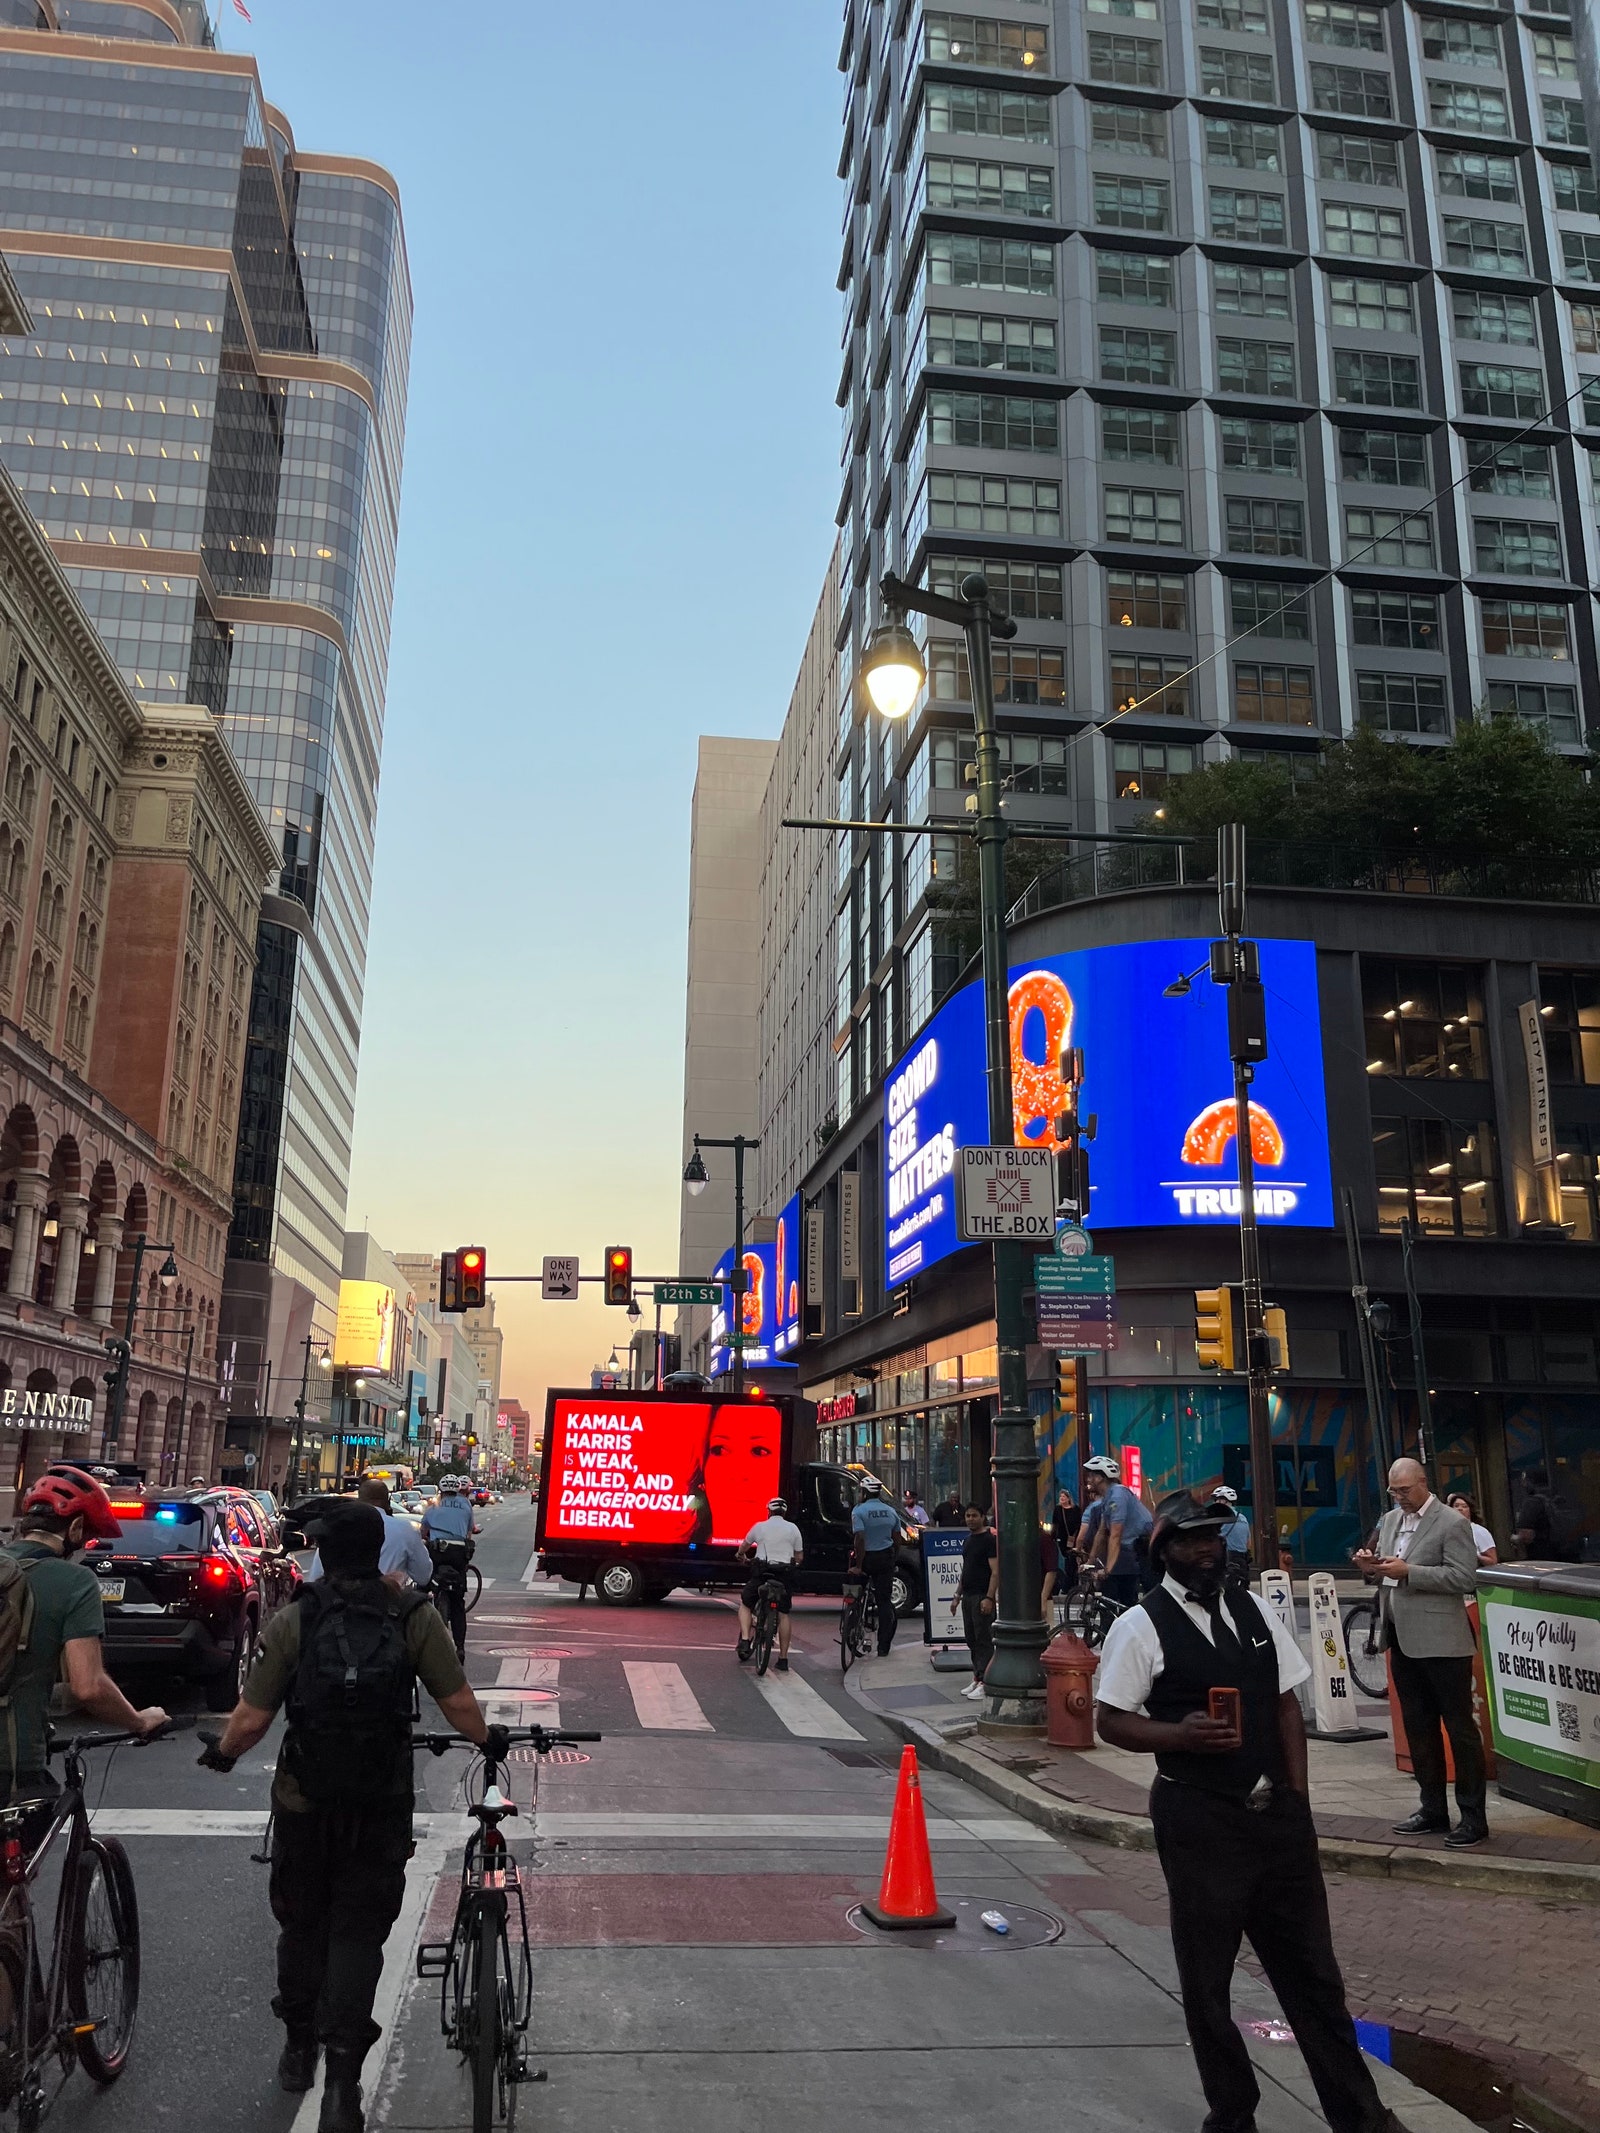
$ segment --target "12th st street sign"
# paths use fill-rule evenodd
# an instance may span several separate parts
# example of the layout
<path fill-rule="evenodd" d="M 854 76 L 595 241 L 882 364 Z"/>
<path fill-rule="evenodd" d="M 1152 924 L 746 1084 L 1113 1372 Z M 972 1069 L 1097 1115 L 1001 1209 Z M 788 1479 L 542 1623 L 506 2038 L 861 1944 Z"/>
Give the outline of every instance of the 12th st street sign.
<path fill-rule="evenodd" d="M 723 1285 L 715 1282 L 680 1280 L 657 1282 L 654 1286 L 654 1300 L 663 1305 L 696 1305 L 718 1307 L 723 1301 Z"/>
<path fill-rule="evenodd" d="M 1050 1150 L 1012 1147 L 964 1147 L 958 1150 L 958 1235 L 963 1242 L 1006 1240 L 1052 1243 L 1056 1229 L 1054 1157 Z"/>

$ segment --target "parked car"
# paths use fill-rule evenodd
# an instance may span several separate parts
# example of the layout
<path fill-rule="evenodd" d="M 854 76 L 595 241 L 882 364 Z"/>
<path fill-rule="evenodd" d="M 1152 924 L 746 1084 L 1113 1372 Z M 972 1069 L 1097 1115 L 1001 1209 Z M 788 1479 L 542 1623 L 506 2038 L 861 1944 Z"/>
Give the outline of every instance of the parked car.
<path fill-rule="evenodd" d="M 119 1538 L 92 1542 L 82 1558 L 99 1578 L 106 1619 L 105 1656 L 108 1669 L 119 1681 L 132 1671 L 157 1668 L 203 1683 L 208 1710 L 231 1710 L 241 1692 L 262 1626 L 297 1593 L 302 1576 L 275 1523 L 267 1521 L 254 1497 L 242 1489 L 221 1487 L 200 1491 L 112 1493 L 113 1509 L 123 1529 Z"/>

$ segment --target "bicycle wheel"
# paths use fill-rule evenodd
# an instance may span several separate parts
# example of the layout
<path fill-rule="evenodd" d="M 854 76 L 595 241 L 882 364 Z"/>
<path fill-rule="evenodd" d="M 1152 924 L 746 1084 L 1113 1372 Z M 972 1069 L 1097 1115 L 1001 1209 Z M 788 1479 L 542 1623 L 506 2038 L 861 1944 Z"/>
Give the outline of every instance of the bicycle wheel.
<path fill-rule="evenodd" d="M 838 1631 L 842 1673 L 847 1673 L 856 1655 L 854 1635 L 854 1618 L 855 1608 L 853 1598 L 847 1597 L 841 1608 Z"/>
<path fill-rule="evenodd" d="M 76 2037 L 79 2062 L 90 2077 L 104 2086 L 114 2082 L 124 2070 L 132 2045 L 136 2021 L 140 1971 L 140 1942 L 137 1898 L 128 1856 L 121 1843 L 111 1837 L 90 1839 L 80 1858 L 68 1958 L 69 1999 L 76 2020 L 91 2025 Z"/>
<path fill-rule="evenodd" d="M 754 1627 L 754 1652 L 757 1676 L 764 1676 L 768 1669 L 773 1651 L 777 1628 L 778 1616 L 776 1609 L 764 1595 L 759 1604 L 759 1611 Z"/>
<path fill-rule="evenodd" d="M 474 2018 L 470 2052 L 473 2089 L 472 2133 L 491 2133 L 498 2115 L 503 2116 L 504 2090 L 502 2059 L 506 2047 L 510 1988 L 508 1965 L 501 1960 L 506 1951 L 503 1919 L 495 1905 L 487 1902 L 478 1913 L 472 1987 Z"/>
<path fill-rule="evenodd" d="M 482 1595 L 483 1583 L 481 1571 L 474 1562 L 468 1566 L 465 1578 L 465 1594 L 464 1605 L 467 1612 L 472 1612 Z"/>
<path fill-rule="evenodd" d="M 1351 1672 L 1358 1689 L 1370 1700 L 1384 1700 L 1388 1688 L 1386 1662 L 1378 1641 L 1379 1617 L 1376 1601 L 1364 1600 L 1354 1604 L 1344 1613 L 1343 1624 Z"/>

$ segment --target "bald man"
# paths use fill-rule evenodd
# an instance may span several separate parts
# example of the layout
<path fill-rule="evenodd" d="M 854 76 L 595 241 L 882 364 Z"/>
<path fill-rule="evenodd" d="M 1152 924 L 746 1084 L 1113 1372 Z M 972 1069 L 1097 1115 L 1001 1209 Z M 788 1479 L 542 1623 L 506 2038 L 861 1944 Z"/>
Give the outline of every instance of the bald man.
<path fill-rule="evenodd" d="M 1366 1577 L 1379 1583 L 1383 1643 L 1388 1650 L 1420 1797 L 1419 1810 L 1395 1828 L 1397 1834 L 1443 1834 L 1450 1848 L 1467 1848 L 1487 1840 L 1485 1758 L 1473 1707 L 1473 1666 L 1477 1645 L 1464 1602 L 1477 1590 L 1477 1552 L 1470 1524 L 1433 1495 L 1425 1469 L 1418 1461 L 1405 1457 L 1394 1462 L 1388 1478 L 1392 1507 L 1380 1523 L 1375 1550 L 1360 1550 L 1353 1559 Z M 1454 1757 L 1458 1824 L 1452 1830 L 1448 1817 L 1445 1734 Z"/>

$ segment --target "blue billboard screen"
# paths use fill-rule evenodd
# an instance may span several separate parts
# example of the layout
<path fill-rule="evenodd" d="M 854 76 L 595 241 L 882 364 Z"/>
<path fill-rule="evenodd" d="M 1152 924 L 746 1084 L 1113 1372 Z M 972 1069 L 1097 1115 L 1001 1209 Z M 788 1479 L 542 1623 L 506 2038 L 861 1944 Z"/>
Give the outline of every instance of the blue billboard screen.
<path fill-rule="evenodd" d="M 1202 975 L 1185 997 L 1163 996 L 1173 978 L 1208 962 L 1209 940 L 1178 939 L 1075 951 L 1011 968 L 1010 1002 L 1015 1137 L 1020 1146 L 1058 1146 L 1053 1123 L 1066 1104 L 1059 1057 L 1064 1047 L 1083 1051 L 1079 1116 L 1097 1115 L 1097 1136 L 1090 1146 L 1091 1228 L 1181 1227 L 1238 1222 L 1239 1192 L 1225 991 Z M 884 1190 L 886 1276 L 896 1285 L 956 1250 L 955 1150 L 989 1141 L 982 986 L 974 982 L 945 1002 L 892 1072 L 886 1095 Z M 1334 1221 L 1325 1105 L 1315 947 L 1311 942 L 1263 939 L 1259 945 L 1270 1041 L 1269 1058 L 1256 1068 L 1250 1103 L 1257 1214 L 1263 1226 L 1330 1227 Z"/>
<path fill-rule="evenodd" d="M 773 1242 L 747 1243 L 742 1260 L 748 1285 L 741 1300 L 744 1336 L 743 1360 L 748 1369 L 787 1363 L 799 1336 L 797 1244 L 799 1205 L 797 1197 L 783 1210 Z M 723 1301 L 713 1314 L 711 1372 L 714 1377 L 728 1374 L 733 1360 L 728 1340 L 730 1296 L 724 1288 Z M 734 1254 L 731 1249 L 720 1258 L 711 1278 L 725 1284 L 734 1268 Z"/>

